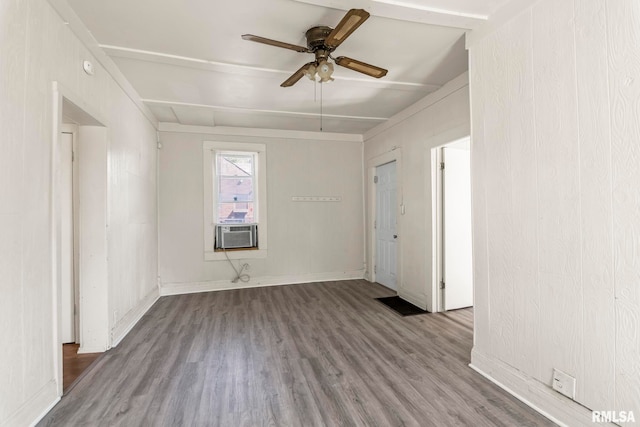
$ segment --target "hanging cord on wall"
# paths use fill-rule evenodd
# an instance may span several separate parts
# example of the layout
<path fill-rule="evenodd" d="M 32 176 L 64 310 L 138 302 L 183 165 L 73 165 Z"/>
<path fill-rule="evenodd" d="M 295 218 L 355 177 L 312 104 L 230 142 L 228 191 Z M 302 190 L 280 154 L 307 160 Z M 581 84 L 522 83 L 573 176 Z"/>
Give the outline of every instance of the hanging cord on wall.
<path fill-rule="evenodd" d="M 236 283 L 240 281 L 245 283 L 250 281 L 250 275 L 246 273 L 242 273 L 249 268 L 249 264 L 245 263 L 240 266 L 240 270 L 237 269 L 229 257 L 227 253 L 226 249 L 223 249 L 226 258 L 236 274 L 236 278 L 232 279 L 232 283 Z"/>

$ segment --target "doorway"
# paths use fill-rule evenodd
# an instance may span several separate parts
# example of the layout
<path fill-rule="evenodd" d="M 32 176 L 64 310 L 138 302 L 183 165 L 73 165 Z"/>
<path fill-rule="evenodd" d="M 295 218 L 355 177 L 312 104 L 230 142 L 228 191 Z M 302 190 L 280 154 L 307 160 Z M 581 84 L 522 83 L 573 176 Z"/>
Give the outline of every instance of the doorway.
<path fill-rule="evenodd" d="M 107 269 L 107 220 L 108 132 L 99 116 L 74 93 L 55 81 L 53 87 L 54 111 L 51 178 L 52 192 L 52 254 L 54 265 L 52 272 L 52 293 L 54 306 L 53 329 L 53 354 L 56 367 L 55 375 L 59 397 L 66 391 L 68 384 L 78 376 L 78 363 L 97 356 L 89 353 L 100 353 L 109 348 L 109 341 Z M 73 374 L 71 381 L 68 374 Z"/>
<path fill-rule="evenodd" d="M 71 125 L 64 125 L 59 140 L 60 211 L 60 236 L 61 248 L 60 252 L 61 296 L 61 311 L 60 316 L 61 326 L 61 340 L 63 344 L 79 343 L 78 324 L 78 297 L 77 274 L 77 244 L 75 240 L 77 234 L 76 213 L 77 199 L 76 195 L 77 183 L 77 173 L 74 160 L 74 142 L 76 134 L 76 127 Z"/>
<path fill-rule="evenodd" d="M 393 290 L 397 290 L 397 214 L 396 210 L 397 202 L 397 173 L 396 162 L 394 161 L 376 167 L 375 178 L 376 210 L 374 223 L 375 233 L 376 260 L 374 269 L 376 281 L 381 284 Z"/>
<path fill-rule="evenodd" d="M 434 287 L 436 291 L 438 311 L 446 311 L 473 306 L 472 238 L 471 227 L 470 140 L 468 137 L 435 149 L 436 165 L 440 166 L 434 168 L 435 176 L 435 227 L 434 234 L 436 238 L 435 264 L 437 273 Z"/>

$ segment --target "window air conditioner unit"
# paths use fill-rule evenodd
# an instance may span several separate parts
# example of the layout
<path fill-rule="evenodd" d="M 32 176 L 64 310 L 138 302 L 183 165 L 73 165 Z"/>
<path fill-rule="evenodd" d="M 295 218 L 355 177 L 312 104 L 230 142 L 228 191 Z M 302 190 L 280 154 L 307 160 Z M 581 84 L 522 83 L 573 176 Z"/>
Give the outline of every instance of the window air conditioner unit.
<path fill-rule="evenodd" d="M 215 247 L 218 249 L 251 248 L 257 247 L 257 224 L 226 225 L 222 224 L 220 225 L 216 225 L 216 238 Z"/>

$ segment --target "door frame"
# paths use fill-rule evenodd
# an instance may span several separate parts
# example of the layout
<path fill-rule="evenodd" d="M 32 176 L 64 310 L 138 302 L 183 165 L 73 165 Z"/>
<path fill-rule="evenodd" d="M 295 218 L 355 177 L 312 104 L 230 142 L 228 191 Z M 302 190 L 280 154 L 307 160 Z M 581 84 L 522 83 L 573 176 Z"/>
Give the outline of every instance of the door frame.
<path fill-rule="evenodd" d="M 431 291 L 432 292 L 433 312 L 444 312 L 444 289 L 439 287 L 444 275 L 444 262 L 443 243 L 444 224 L 443 211 L 444 198 L 443 189 L 443 174 L 440 165 L 442 161 L 442 149 L 467 140 L 471 143 L 471 136 L 465 136 L 434 147 L 431 150 L 432 190 L 432 255 L 433 275 Z"/>
<path fill-rule="evenodd" d="M 378 235 L 383 233 L 379 232 L 381 228 L 381 223 L 384 223 L 383 216 L 389 216 L 394 215 L 395 223 L 393 228 L 395 237 L 393 243 L 394 251 L 394 255 L 397 261 L 398 245 L 398 238 L 397 198 L 397 165 L 396 161 L 391 161 L 375 167 L 375 173 L 378 178 L 378 182 L 374 182 L 373 188 L 376 194 L 375 217 L 375 231 L 374 248 L 378 249 Z M 393 187 L 395 192 L 393 204 L 384 209 L 377 203 L 380 192 L 380 177 L 379 173 L 381 168 L 393 168 L 393 180 L 390 182 Z M 393 278 L 393 280 L 389 280 L 385 283 L 377 279 L 376 282 L 392 290 L 397 292 L 398 288 L 397 271 L 397 264 L 395 267 L 395 273 L 392 277 L 389 271 L 387 275 L 389 279 Z M 377 269 L 379 260 L 376 253 L 375 266 L 374 271 L 376 276 L 382 278 L 383 275 L 379 273 Z"/>
<path fill-rule="evenodd" d="M 73 239 L 72 243 L 73 277 L 74 315 L 73 325 L 74 331 L 74 343 L 80 344 L 80 319 L 79 312 L 80 308 L 79 287 L 79 232 L 80 234 L 79 220 L 80 210 L 78 209 L 79 205 L 78 176 L 78 160 L 77 156 L 78 150 L 78 125 L 62 123 L 60 133 L 67 133 L 72 135 L 72 150 L 74 158 L 71 165 L 72 169 L 72 227 Z"/>
<path fill-rule="evenodd" d="M 376 263 L 376 231 L 374 224 L 377 209 L 376 206 L 377 200 L 374 179 L 377 167 L 396 161 L 396 188 L 397 192 L 396 201 L 396 216 L 397 222 L 396 231 L 399 237 L 396 247 L 396 284 L 398 296 L 402 293 L 403 284 L 402 275 L 402 211 L 403 205 L 402 178 L 402 153 L 400 147 L 396 147 L 390 151 L 371 158 L 367 162 L 366 186 L 368 195 L 369 202 L 367 208 L 366 234 L 368 237 L 365 243 L 367 247 L 366 253 L 368 254 L 365 267 L 365 276 L 371 283 L 376 281 L 374 267 Z"/>
<path fill-rule="evenodd" d="M 52 139 L 50 168 L 51 172 L 50 208 L 51 212 L 51 260 L 52 306 L 52 347 L 54 367 L 54 377 L 57 384 L 58 397 L 63 395 L 63 365 L 61 331 L 61 220 L 60 203 L 61 179 L 58 169 L 60 158 L 60 136 L 64 129 L 65 116 L 72 116 L 73 120 L 82 125 L 104 127 L 106 137 L 106 129 L 100 117 L 83 99 L 68 88 L 58 82 L 54 81 L 52 85 Z M 76 338 L 80 340 L 81 347 L 86 338 L 83 333 L 84 323 L 82 314 L 103 308 L 87 301 L 81 295 L 78 308 L 79 314 L 79 327 L 76 333 Z M 78 275 L 75 279 L 79 284 L 78 295 L 83 294 L 81 277 L 82 269 L 81 253 L 82 249 L 79 242 L 73 249 L 78 251 Z M 80 224 L 81 213 L 79 191 L 75 208 L 77 216 L 74 221 L 74 228 Z M 108 322 L 104 325 L 104 331 L 94 332 L 108 336 L 109 327 Z M 78 172 L 81 166 L 79 161 L 73 166 Z M 74 144 L 78 149 L 79 143 L 79 138 L 74 138 Z M 77 238 L 81 239 L 82 230 L 78 229 Z M 104 195 L 106 202 L 106 188 Z M 94 165 L 87 165 L 89 168 Z"/>

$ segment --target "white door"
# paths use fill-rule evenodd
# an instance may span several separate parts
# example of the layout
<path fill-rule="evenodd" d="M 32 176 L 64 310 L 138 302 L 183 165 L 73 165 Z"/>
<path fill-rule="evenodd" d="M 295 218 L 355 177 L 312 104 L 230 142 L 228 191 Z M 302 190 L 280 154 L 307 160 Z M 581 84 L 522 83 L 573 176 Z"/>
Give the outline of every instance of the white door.
<path fill-rule="evenodd" d="M 396 207 L 397 205 L 396 162 L 395 161 L 376 167 L 376 221 L 375 225 L 376 231 L 376 256 L 375 277 L 377 282 L 393 290 L 397 290 L 396 277 L 397 255 Z"/>
<path fill-rule="evenodd" d="M 471 216 L 470 156 L 469 150 L 453 148 L 443 148 L 442 154 L 444 163 L 443 180 L 443 256 L 444 265 L 443 273 L 445 285 L 444 292 L 444 309 L 449 310 L 472 306 L 473 302 Z"/>
<path fill-rule="evenodd" d="M 74 238 L 73 227 L 73 169 L 72 165 L 73 137 L 72 133 L 62 133 L 60 140 L 60 175 L 61 235 L 61 332 L 62 343 L 70 343 L 75 341 L 75 330 L 74 307 L 75 303 L 74 280 L 74 247 L 73 242 Z"/>

